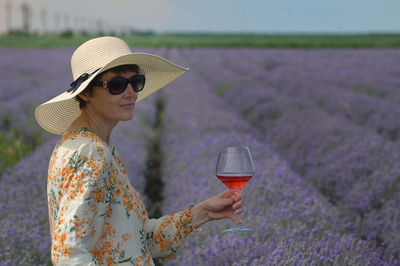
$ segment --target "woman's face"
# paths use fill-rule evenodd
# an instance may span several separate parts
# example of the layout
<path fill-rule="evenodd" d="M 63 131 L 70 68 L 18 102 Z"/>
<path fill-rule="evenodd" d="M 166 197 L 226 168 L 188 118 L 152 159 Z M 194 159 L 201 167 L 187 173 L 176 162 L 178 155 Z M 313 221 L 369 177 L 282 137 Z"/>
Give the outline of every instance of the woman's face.
<path fill-rule="evenodd" d="M 138 97 L 138 93 L 134 91 L 131 84 L 128 84 L 126 90 L 122 93 L 118 95 L 113 95 L 109 93 L 109 89 L 97 86 L 93 87 L 92 95 L 88 95 L 88 98 L 90 107 L 96 116 L 102 120 L 107 123 L 116 123 L 120 121 L 125 121 L 133 119 L 133 113 L 136 101 Z M 108 71 L 104 73 L 100 79 L 100 81 L 108 81 L 115 77 L 120 76 L 127 78 L 131 77 L 137 73 L 131 71 L 127 71 L 122 73 L 116 73 Z"/>

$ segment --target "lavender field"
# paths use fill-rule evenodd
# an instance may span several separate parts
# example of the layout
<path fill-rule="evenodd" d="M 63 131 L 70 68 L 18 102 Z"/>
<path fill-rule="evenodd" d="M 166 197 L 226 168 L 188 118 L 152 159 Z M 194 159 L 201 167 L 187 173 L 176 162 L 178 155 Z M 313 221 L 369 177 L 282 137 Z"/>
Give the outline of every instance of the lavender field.
<path fill-rule="evenodd" d="M 191 234 L 175 258 L 163 261 L 163 265 L 400 265 L 400 106 L 400 50 L 378 49 L 319 49 L 181 48 L 145 48 L 136 51 L 155 53 L 190 68 L 189 72 L 161 91 L 139 103 L 133 121 L 121 123 L 116 129 L 112 139 L 123 159 L 133 186 L 145 196 L 145 171 L 149 140 L 157 134 L 152 127 L 157 114 L 156 101 L 161 98 L 165 101 L 160 138 L 162 152 L 162 178 L 164 184 L 162 212 L 166 214 L 180 210 L 226 189 L 214 175 L 216 156 L 219 148 L 226 145 L 246 145 L 250 147 L 257 172 L 244 189 L 245 210 L 241 217 L 246 225 L 255 230 L 247 233 L 222 233 L 223 229 L 231 226 L 231 221 L 217 221 L 205 225 L 202 232 Z M 20 128 L 27 137 L 40 135 L 42 143 L 16 164 L 6 169 L 0 177 L 0 265 L 50 265 L 50 240 L 48 220 L 46 188 L 48 159 L 58 137 L 41 132 L 34 122 L 32 112 L 35 105 L 67 89 L 72 78 L 68 67 L 72 49 L 0 49 L 0 65 L 7 77 L 0 80 L 0 133 L 6 134 L 12 128 Z"/>

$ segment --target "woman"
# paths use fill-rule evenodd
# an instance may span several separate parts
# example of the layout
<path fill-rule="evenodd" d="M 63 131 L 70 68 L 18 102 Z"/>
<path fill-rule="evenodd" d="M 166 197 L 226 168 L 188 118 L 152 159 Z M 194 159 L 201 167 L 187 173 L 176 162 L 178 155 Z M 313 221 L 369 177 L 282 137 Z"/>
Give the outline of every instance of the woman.
<path fill-rule="evenodd" d="M 129 182 L 122 162 L 115 147 L 110 142 L 111 132 L 119 121 L 126 121 L 133 118 L 135 104 L 142 99 L 176 79 L 187 71 L 163 58 L 150 54 L 132 53 L 125 42 L 116 37 L 101 37 L 89 41 L 78 47 L 72 56 L 71 63 L 74 80 L 70 89 L 36 108 L 35 115 L 38 123 L 49 132 L 62 135 L 55 147 L 50 160 L 48 176 L 48 201 L 50 226 L 52 242 L 51 257 L 54 264 L 63 265 L 135 264 L 142 265 L 153 265 L 152 257 L 172 257 L 189 233 L 201 231 L 197 228 L 210 220 L 229 218 L 238 224 L 242 221 L 235 215 L 241 213 L 242 194 L 226 191 L 182 211 L 156 219 L 149 219 L 141 197 Z"/>

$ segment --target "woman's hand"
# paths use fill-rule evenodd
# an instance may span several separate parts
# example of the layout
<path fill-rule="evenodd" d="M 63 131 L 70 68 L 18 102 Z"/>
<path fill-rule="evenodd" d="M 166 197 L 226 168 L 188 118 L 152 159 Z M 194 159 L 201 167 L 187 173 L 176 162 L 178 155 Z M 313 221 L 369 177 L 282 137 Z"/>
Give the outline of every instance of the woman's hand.
<path fill-rule="evenodd" d="M 193 227 L 197 227 L 209 221 L 213 220 L 217 220 L 226 218 L 230 218 L 234 222 L 238 224 L 242 223 L 241 219 L 236 216 L 242 212 L 241 206 L 242 202 L 242 194 L 240 190 L 232 191 L 233 190 L 228 190 L 219 194 L 196 205 L 191 209 L 192 223 Z"/>

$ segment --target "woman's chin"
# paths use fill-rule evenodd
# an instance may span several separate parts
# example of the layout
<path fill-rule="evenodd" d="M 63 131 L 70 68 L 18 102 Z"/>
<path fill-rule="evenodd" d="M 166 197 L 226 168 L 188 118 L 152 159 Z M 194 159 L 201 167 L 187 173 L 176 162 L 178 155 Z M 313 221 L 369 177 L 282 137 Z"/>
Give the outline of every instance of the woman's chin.
<path fill-rule="evenodd" d="M 128 121 L 133 119 L 134 115 L 133 111 L 130 115 L 127 115 L 122 118 L 121 121 Z"/>

